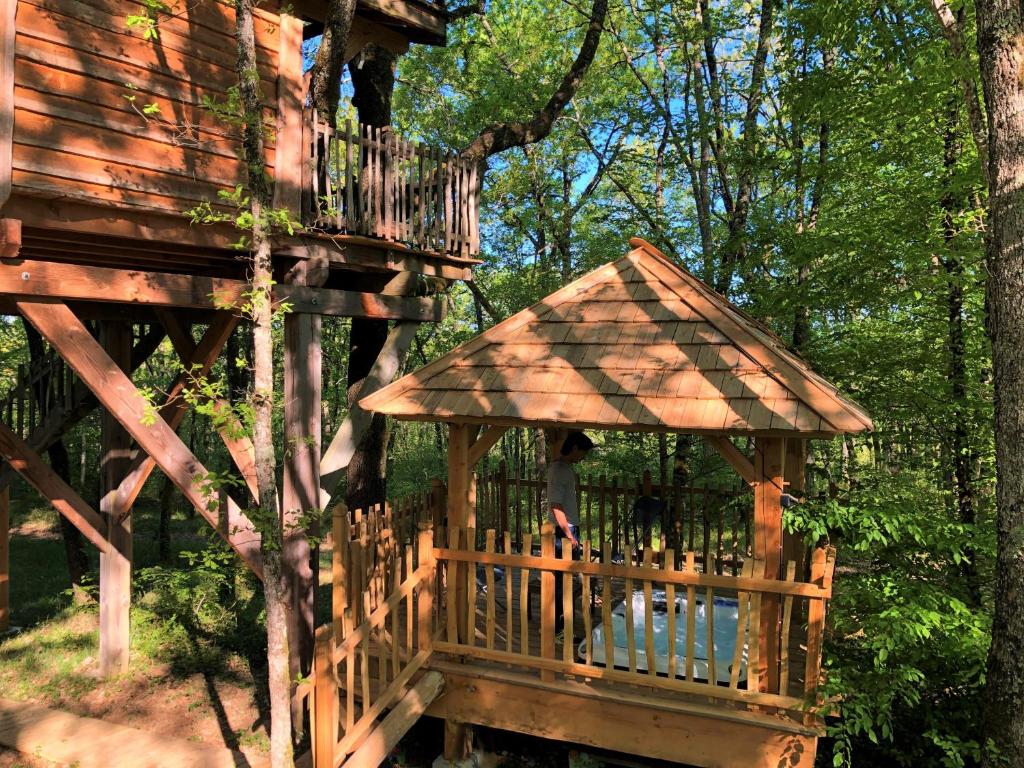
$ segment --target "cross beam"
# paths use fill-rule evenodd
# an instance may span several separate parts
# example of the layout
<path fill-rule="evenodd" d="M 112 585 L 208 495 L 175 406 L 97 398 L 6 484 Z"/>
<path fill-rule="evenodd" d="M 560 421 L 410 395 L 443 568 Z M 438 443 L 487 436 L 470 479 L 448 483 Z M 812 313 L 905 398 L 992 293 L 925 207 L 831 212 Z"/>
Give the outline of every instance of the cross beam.
<path fill-rule="evenodd" d="M 103 553 L 109 550 L 110 544 L 105 535 L 107 528 L 106 521 L 45 463 L 40 456 L 5 424 L 0 423 L 0 453 L 5 461 L 45 498 L 93 544 Z"/>
<path fill-rule="evenodd" d="M 68 307 L 59 301 L 19 300 L 17 305 L 20 312 L 62 356 L 103 405 L 136 441 L 211 525 L 215 527 L 255 573 L 262 578 L 262 562 L 259 536 L 252 523 L 233 500 L 227 498 L 226 525 L 222 525 L 221 514 L 226 510 L 218 510 L 217 502 L 202 492 L 202 484 L 209 473 L 163 418 L 147 424 L 147 411 L 145 401 L 126 374 L 119 368 Z"/>
<path fill-rule="evenodd" d="M 0 294 L 29 297 L 171 307 L 187 309 L 220 309 L 240 307 L 247 302 L 248 283 L 242 280 L 153 272 L 146 272 L 22 259 L 15 265 L 0 265 Z M 293 311 L 312 314 L 423 322 L 437 322 L 444 318 L 444 302 L 435 299 L 352 292 L 298 285 L 274 285 L 274 302 L 288 304 Z"/>

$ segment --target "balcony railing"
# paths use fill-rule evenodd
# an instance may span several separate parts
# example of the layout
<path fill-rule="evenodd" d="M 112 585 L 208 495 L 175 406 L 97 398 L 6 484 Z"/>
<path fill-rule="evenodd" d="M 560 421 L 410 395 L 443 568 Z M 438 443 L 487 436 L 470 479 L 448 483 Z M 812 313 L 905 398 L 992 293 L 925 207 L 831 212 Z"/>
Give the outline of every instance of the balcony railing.
<path fill-rule="evenodd" d="M 389 128 L 379 128 L 346 121 L 335 130 L 312 109 L 305 112 L 305 145 L 311 160 L 304 185 L 303 213 L 305 224 L 333 232 L 360 235 L 405 245 L 416 250 L 464 258 L 479 254 L 478 166 L 437 148 L 429 148 L 402 139 Z"/>

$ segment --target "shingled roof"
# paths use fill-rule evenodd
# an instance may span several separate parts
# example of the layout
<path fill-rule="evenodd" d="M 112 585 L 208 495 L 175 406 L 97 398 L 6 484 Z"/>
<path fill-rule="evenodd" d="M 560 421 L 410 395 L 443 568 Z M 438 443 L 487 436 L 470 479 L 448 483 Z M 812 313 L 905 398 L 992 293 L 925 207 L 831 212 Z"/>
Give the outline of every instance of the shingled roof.
<path fill-rule="evenodd" d="M 360 401 L 363 408 L 406 419 L 497 424 L 728 434 L 774 434 L 831 435 L 872 429 L 871 418 L 784 346 L 780 339 L 645 241 L 635 238 L 629 242 L 634 248 L 621 259 L 601 267 L 497 325 L 430 364 Z"/>

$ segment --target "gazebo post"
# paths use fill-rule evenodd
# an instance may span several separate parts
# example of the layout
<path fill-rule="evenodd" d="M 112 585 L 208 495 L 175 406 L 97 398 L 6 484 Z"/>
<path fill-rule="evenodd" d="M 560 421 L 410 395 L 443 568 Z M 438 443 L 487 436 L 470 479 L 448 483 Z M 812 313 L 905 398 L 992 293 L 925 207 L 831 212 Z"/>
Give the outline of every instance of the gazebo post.
<path fill-rule="evenodd" d="M 755 466 L 756 483 L 754 487 L 754 531 L 753 554 L 756 563 L 763 563 L 763 572 L 754 574 L 769 579 L 778 579 L 780 574 L 782 539 L 782 511 L 781 500 L 784 484 L 784 439 L 776 437 L 755 437 Z M 779 677 L 779 640 L 778 636 L 779 612 L 779 598 L 766 595 L 763 599 L 759 632 L 759 657 L 762 668 L 758 674 L 763 690 L 777 690 Z"/>
<path fill-rule="evenodd" d="M 787 491 L 791 493 L 795 490 L 806 491 L 807 439 L 794 438 L 786 438 L 784 475 Z M 798 533 L 790 533 L 783 530 L 782 549 L 782 564 L 792 561 L 796 563 L 796 571 L 798 578 L 802 578 L 804 563 L 804 556 L 805 548 L 802 536 Z"/>

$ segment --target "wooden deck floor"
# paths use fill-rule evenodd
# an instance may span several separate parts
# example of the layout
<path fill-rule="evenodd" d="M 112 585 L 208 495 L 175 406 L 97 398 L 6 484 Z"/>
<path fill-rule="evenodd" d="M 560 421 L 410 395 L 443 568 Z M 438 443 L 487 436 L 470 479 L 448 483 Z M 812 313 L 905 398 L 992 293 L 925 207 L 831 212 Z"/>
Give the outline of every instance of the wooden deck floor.
<path fill-rule="evenodd" d="M 56 763 L 87 768 L 263 768 L 267 763 L 262 762 L 255 764 L 240 753 L 221 747 L 160 736 L 133 728 L 96 719 L 84 717 L 16 700 L 0 699 L 0 745 Z"/>

